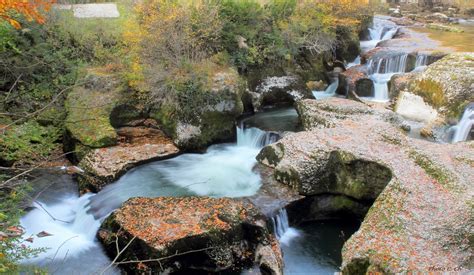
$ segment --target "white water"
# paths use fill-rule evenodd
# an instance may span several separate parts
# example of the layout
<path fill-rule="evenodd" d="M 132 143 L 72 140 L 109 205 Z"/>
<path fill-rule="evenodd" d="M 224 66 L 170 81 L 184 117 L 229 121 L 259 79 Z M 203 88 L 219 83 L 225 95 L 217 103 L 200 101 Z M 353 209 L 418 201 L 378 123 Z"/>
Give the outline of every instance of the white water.
<path fill-rule="evenodd" d="M 295 228 L 290 227 L 289 224 L 288 215 L 286 209 L 282 208 L 284 209 L 280 209 L 274 217 L 272 217 L 272 222 L 275 235 L 281 244 L 283 244 L 289 246 L 290 242 L 295 238 L 299 236 L 300 236 L 300 232 Z"/>
<path fill-rule="evenodd" d="M 474 125 L 474 104 L 471 103 L 465 110 L 461 119 L 457 125 L 453 127 L 454 131 L 454 135 L 452 141 L 452 143 L 460 142 L 462 141 L 466 141 L 468 138 L 470 132 Z"/>
<path fill-rule="evenodd" d="M 52 272 L 57 269 L 64 275 L 68 269 L 74 273 L 90 274 L 99 272 L 111 262 L 103 253 L 97 253 L 101 248 L 95 237 L 102 221 L 125 201 L 132 197 L 184 196 L 193 195 L 221 197 L 237 197 L 254 195 L 258 190 L 261 183 L 259 175 L 251 170 L 256 163 L 255 157 L 263 146 L 275 141 L 275 135 L 253 128 L 246 129 L 237 128 L 237 144 L 224 144 L 211 146 L 205 154 L 185 154 L 169 160 L 155 162 L 138 167 L 129 172 L 113 184 L 109 185 L 97 194 L 87 194 L 78 198 L 76 194 L 69 194 L 62 199 L 53 203 L 40 202 L 44 209 L 37 205 L 21 219 L 21 224 L 26 230 L 25 238 L 35 235 L 33 243 L 24 242 L 34 248 L 48 248 L 45 252 L 32 259 L 23 263 L 45 266 Z M 42 231 L 53 235 L 41 238 L 35 236 Z M 109 273 L 116 274 L 119 270 L 111 269 Z M 83 263 L 87 258 L 87 265 Z"/>
<path fill-rule="evenodd" d="M 320 99 L 322 99 L 335 96 L 339 83 L 339 79 L 338 78 L 334 78 L 329 86 L 323 91 L 314 91 L 312 92 L 314 97 L 319 100 Z"/>
<path fill-rule="evenodd" d="M 375 48 L 378 43 L 384 40 L 388 40 L 393 38 L 396 33 L 398 29 L 397 25 L 391 21 L 387 20 L 380 16 L 375 16 L 373 22 L 372 27 L 369 28 L 370 40 L 366 41 L 361 41 L 361 48 L 364 53 L 370 50 Z"/>
<path fill-rule="evenodd" d="M 374 97 L 366 97 L 365 99 L 372 101 L 381 102 L 385 102 L 389 101 L 388 88 L 388 83 L 394 74 L 403 73 L 406 71 L 408 56 L 408 54 L 398 54 L 398 55 L 379 57 L 381 58 L 373 59 L 369 60 L 368 64 L 369 76 L 374 84 Z"/>
<path fill-rule="evenodd" d="M 425 70 L 428 64 L 429 59 L 428 55 L 424 54 L 418 54 L 416 58 L 416 60 L 415 67 L 413 71 L 416 72 L 420 72 Z"/>

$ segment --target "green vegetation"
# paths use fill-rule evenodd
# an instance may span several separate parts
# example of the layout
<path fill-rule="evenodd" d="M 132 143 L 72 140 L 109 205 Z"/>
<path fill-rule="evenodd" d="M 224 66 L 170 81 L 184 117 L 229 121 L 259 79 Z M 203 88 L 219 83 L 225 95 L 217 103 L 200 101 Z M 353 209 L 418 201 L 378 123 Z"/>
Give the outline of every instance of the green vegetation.
<path fill-rule="evenodd" d="M 18 207 L 25 200 L 25 193 L 28 187 L 24 185 L 13 190 L 5 189 L 0 187 L 0 233 L 3 233 L 0 236 L 0 274 L 18 274 L 21 272 L 26 272 L 32 274 L 42 274 L 43 271 L 37 268 L 25 270 L 27 267 L 21 267 L 16 264 L 21 260 L 36 256 L 43 249 L 31 249 L 23 245 L 21 230 L 19 226 L 19 220 L 23 212 L 22 208 Z M 2 175 L 1 180 L 5 179 Z M 4 233 L 8 236 L 3 236 Z"/>
<path fill-rule="evenodd" d="M 446 98 L 445 98 L 443 89 L 439 83 L 433 80 L 429 79 L 424 79 L 419 81 L 415 81 L 415 82 L 411 90 L 416 94 L 421 96 L 428 103 L 436 108 L 443 107 L 446 102 Z"/>

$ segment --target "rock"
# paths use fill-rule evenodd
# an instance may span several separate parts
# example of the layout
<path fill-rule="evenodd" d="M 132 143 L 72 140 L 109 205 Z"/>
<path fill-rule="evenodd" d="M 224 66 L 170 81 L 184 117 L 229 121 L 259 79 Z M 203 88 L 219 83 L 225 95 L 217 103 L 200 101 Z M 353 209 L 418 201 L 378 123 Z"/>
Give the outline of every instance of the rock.
<path fill-rule="evenodd" d="M 312 91 L 323 91 L 327 88 L 328 84 L 321 80 L 319 81 L 310 81 L 306 83 L 307 88 Z"/>
<path fill-rule="evenodd" d="M 283 258 L 279 244 L 278 240 L 273 236 L 270 239 L 270 244 L 257 246 L 256 251 L 256 257 L 255 261 L 260 267 L 261 274 L 283 275 Z"/>
<path fill-rule="evenodd" d="M 395 108 L 395 112 L 409 119 L 422 122 L 430 123 L 436 121 L 438 118 L 438 112 L 424 101 L 422 97 L 416 95 L 409 92 L 402 92 L 398 97 L 397 102 Z"/>
<path fill-rule="evenodd" d="M 398 8 L 390 8 L 389 11 L 389 15 L 393 17 L 397 17 L 399 18 L 403 16 L 400 9 Z"/>
<path fill-rule="evenodd" d="M 331 98 L 319 101 L 305 100 L 298 103 L 297 108 L 302 117 L 305 131 L 288 135 L 277 142 L 264 148 L 257 157 L 260 162 L 273 168 L 276 179 L 290 186 L 305 196 L 339 195 L 349 197 L 359 203 L 375 201 L 366 215 L 359 230 L 344 244 L 343 253 L 342 274 L 364 274 L 368 272 L 391 274 L 413 272 L 424 272 L 434 266 L 459 267 L 461 273 L 472 268 L 472 244 L 473 230 L 472 199 L 474 194 L 473 143 L 441 144 L 406 137 L 394 123 L 396 116 L 391 111 L 371 108 L 358 102 L 336 98 Z"/>
<path fill-rule="evenodd" d="M 470 102 L 474 102 L 474 53 L 452 53 L 429 66 L 414 79 L 410 83 L 409 91 L 422 97 L 424 101 L 435 109 L 441 114 L 447 117 L 458 117 L 462 114 L 464 107 Z"/>
<path fill-rule="evenodd" d="M 122 84 L 118 76 L 102 68 L 92 68 L 87 71 L 84 85 L 76 87 L 69 93 L 65 103 L 67 114 L 66 125 L 65 150 L 68 152 L 74 152 L 74 158 L 78 163 L 87 152 L 93 149 L 116 145 L 118 136 L 114 127 L 122 126 L 133 120 L 146 116 L 134 104 L 135 100 L 127 93 L 123 89 Z"/>
<path fill-rule="evenodd" d="M 116 180 L 128 170 L 147 161 L 164 159 L 172 157 L 179 153 L 179 149 L 174 145 L 172 141 L 163 134 L 163 132 L 157 129 L 142 127 L 125 127 L 117 130 L 120 142 L 114 146 L 92 150 L 86 154 L 79 164 L 85 172 L 81 173 L 79 177 L 80 188 L 82 192 L 87 190 L 97 192 L 101 190 L 105 185 Z"/>
<path fill-rule="evenodd" d="M 367 85 L 368 81 L 372 82 L 368 77 L 368 71 L 366 66 L 362 65 L 358 65 L 350 68 L 344 72 L 339 74 L 339 85 L 336 93 L 343 96 L 350 97 L 356 94 L 357 91 L 364 93 L 370 93 L 364 89 L 371 89 L 370 83 Z"/>
<path fill-rule="evenodd" d="M 305 84 L 302 79 L 297 76 L 276 76 L 272 77 L 268 77 L 262 80 L 255 90 L 253 94 L 254 97 L 253 104 L 256 110 L 261 110 L 265 106 L 277 105 L 284 103 L 292 103 L 298 100 L 312 98 L 314 98 L 311 92 Z"/>
<path fill-rule="evenodd" d="M 281 253 L 278 247 L 271 248 L 276 244 L 267 230 L 265 220 L 252 205 L 242 200 L 226 198 L 186 197 L 161 197 L 159 198 L 133 198 L 124 203 L 122 207 L 110 215 L 102 225 L 98 235 L 99 239 L 105 246 L 107 252 L 112 258 L 117 255 L 115 237 L 117 237 L 119 246 L 123 247 L 130 242 L 129 247 L 119 256 L 119 261 L 164 258 L 159 262 L 138 262 L 120 265 L 126 270 L 133 273 L 149 273 L 170 272 L 192 270 L 198 271 L 215 272 L 244 267 L 253 265 L 254 260 L 258 260 L 266 270 L 273 270 L 272 274 L 281 274 Z"/>
<path fill-rule="evenodd" d="M 227 67 L 222 68 L 214 64 L 213 73 L 204 77 L 201 84 L 196 88 L 188 88 L 184 90 L 174 91 L 164 94 L 160 89 L 156 88 L 157 92 L 153 92 L 151 96 L 154 103 L 149 116 L 159 121 L 166 133 L 173 138 L 174 143 L 181 149 L 186 150 L 199 150 L 204 148 L 208 145 L 215 142 L 231 140 L 235 134 L 235 121 L 243 112 L 242 96 L 245 89 L 245 84 L 235 69 Z M 182 80 L 186 83 L 181 83 L 182 87 L 187 87 L 186 81 Z"/>
<path fill-rule="evenodd" d="M 444 31 L 449 32 L 461 33 L 465 31 L 459 28 L 447 25 L 437 24 L 431 23 L 433 24 L 426 24 L 427 28 L 431 29 Z"/>
<path fill-rule="evenodd" d="M 355 94 L 360 97 L 369 97 L 374 96 L 374 84 L 372 80 L 367 78 L 364 78 L 357 80 L 355 84 Z"/>
<path fill-rule="evenodd" d="M 119 82 L 113 75 L 102 74 L 91 69 L 88 74 L 85 80 L 86 84 L 75 88 L 68 96 L 65 104 L 67 112 L 66 128 L 71 138 L 85 146 L 93 148 L 99 148 L 116 144 L 117 135 L 109 120 L 110 113 L 115 105 L 120 99 L 120 91 L 118 90 Z"/>
<path fill-rule="evenodd" d="M 416 77 L 416 73 L 407 73 L 403 74 L 399 74 L 393 75 L 391 79 L 388 84 L 389 88 L 389 98 L 394 99 L 395 99 L 399 96 L 401 92 L 407 91 L 408 88 L 411 81 Z"/>
<path fill-rule="evenodd" d="M 426 16 L 425 19 L 430 20 L 437 22 L 446 23 L 449 21 L 449 17 L 442 13 L 438 12 Z"/>

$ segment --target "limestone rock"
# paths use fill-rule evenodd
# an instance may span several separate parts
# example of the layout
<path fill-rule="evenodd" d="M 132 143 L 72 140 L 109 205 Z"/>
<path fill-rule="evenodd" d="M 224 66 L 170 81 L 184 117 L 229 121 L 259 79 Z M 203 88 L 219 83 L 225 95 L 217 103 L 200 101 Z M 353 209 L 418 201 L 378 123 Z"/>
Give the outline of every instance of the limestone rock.
<path fill-rule="evenodd" d="M 467 104 L 474 101 L 474 53 L 453 53 L 432 64 L 424 71 L 419 74 L 410 84 L 409 91 L 422 97 L 426 103 L 430 105 L 442 114 L 448 117 L 459 117 Z"/>
<path fill-rule="evenodd" d="M 408 92 L 402 92 L 397 99 L 397 103 L 395 107 L 395 112 L 409 119 L 422 122 L 430 123 L 436 121 L 438 118 L 438 112 L 424 101 L 422 97 Z"/>
<path fill-rule="evenodd" d="M 116 257 L 115 236 L 117 236 L 119 245 L 123 247 L 130 242 L 129 246 L 121 256 L 119 261 L 163 258 L 160 263 L 151 261 L 140 263 L 136 262 L 122 265 L 127 271 L 135 273 L 139 272 L 152 273 L 194 270 L 214 272 L 238 268 L 252 265 L 257 256 L 267 266 L 273 266 L 276 270 L 275 274 L 281 274 L 281 267 L 278 263 L 282 257 L 267 249 L 272 244 L 271 237 L 261 216 L 250 204 L 242 200 L 225 198 L 189 197 L 163 197 L 159 198 L 132 198 L 107 218 L 98 234 L 100 240 L 105 246 L 107 251 L 112 257 Z"/>
<path fill-rule="evenodd" d="M 227 68 L 215 68 L 216 71 L 209 75 L 202 87 L 180 91 L 157 95 L 152 95 L 153 105 L 150 116 L 160 122 L 167 134 L 172 137 L 174 142 L 180 149 L 187 150 L 192 150 L 201 149 L 214 142 L 227 141 L 233 138 L 235 131 L 235 119 L 242 114 L 243 110 L 242 95 L 245 88 L 243 81 L 235 69 Z"/>
<path fill-rule="evenodd" d="M 311 92 L 300 77 L 288 75 L 286 76 L 276 76 L 264 78 L 256 88 L 253 94 L 254 99 L 253 101 L 253 105 L 256 110 L 261 110 L 262 107 L 267 106 L 276 105 L 284 103 L 291 103 L 303 99 L 314 98 Z"/>
<path fill-rule="evenodd" d="M 290 186 L 303 195 L 312 196 L 329 194 L 350 197 L 359 202 L 375 200 L 358 231 L 346 243 L 343 250 L 343 274 L 363 274 L 367 272 L 379 272 L 387 274 L 413 272 L 424 272 L 434 266 L 459 267 L 460 271 L 466 271 L 473 268 L 472 248 L 473 224 L 472 199 L 474 195 L 474 168 L 474 149 L 472 142 L 453 144 L 439 144 L 406 137 L 392 121 L 395 115 L 390 111 L 381 109 L 371 109 L 363 104 L 343 99 L 332 98 L 319 101 L 306 100 L 298 103 L 298 112 L 307 118 L 302 119 L 306 131 L 287 135 L 276 143 L 264 148 L 257 157 L 259 161 L 273 168 L 276 179 Z"/>
<path fill-rule="evenodd" d="M 148 161 L 169 158 L 179 153 L 179 149 L 175 146 L 171 140 L 164 135 L 162 131 L 156 129 L 143 127 L 125 127 L 118 129 L 119 143 L 114 146 L 92 150 L 83 158 L 79 164 L 86 171 L 79 176 L 80 187 L 82 191 L 89 190 L 96 192 L 100 191 L 106 184 L 111 183 L 130 169 L 138 165 Z"/>

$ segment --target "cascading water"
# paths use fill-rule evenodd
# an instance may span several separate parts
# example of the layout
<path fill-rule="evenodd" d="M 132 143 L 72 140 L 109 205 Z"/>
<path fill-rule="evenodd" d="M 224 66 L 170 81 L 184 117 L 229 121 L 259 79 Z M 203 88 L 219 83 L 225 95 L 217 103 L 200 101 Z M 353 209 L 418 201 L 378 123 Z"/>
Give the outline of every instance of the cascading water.
<path fill-rule="evenodd" d="M 291 240 L 300 235 L 299 231 L 296 229 L 289 226 L 289 222 L 288 215 L 286 209 L 282 208 L 284 209 L 280 209 L 274 217 L 272 217 L 272 223 L 274 232 L 280 243 L 284 245 L 289 246 Z"/>
<path fill-rule="evenodd" d="M 372 26 L 368 29 L 369 33 L 369 40 L 361 41 L 360 44 L 362 52 L 366 52 L 375 48 L 378 43 L 384 40 L 392 39 L 398 30 L 398 28 L 396 24 L 388 20 L 382 16 L 375 16 L 373 20 Z M 361 64 L 361 56 L 359 55 L 351 62 L 347 63 L 346 68 L 347 69 Z"/>
<path fill-rule="evenodd" d="M 370 40 L 365 41 L 361 41 L 361 48 L 363 52 L 368 51 L 376 47 L 379 42 L 385 40 L 392 39 L 398 30 L 398 28 L 396 24 L 388 20 L 382 16 L 375 16 L 373 20 L 372 27 L 369 28 L 369 36 Z"/>
<path fill-rule="evenodd" d="M 175 158 L 143 165 L 130 171 L 113 184 L 107 186 L 100 192 L 96 194 L 86 194 L 78 198 L 76 194 L 68 194 L 58 201 L 51 203 L 39 200 L 41 205 L 37 204 L 35 209 L 27 213 L 21 220 L 21 224 L 25 229 L 25 237 L 34 236 L 43 230 L 52 235 L 40 238 L 35 237 L 30 246 L 34 248 L 49 248 L 44 252 L 35 257 L 23 263 L 44 266 L 51 270 L 61 270 L 60 273 L 73 273 L 78 270 L 86 274 L 97 273 L 104 269 L 110 262 L 103 252 L 95 237 L 101 223 L 111 212 L 119 207 L 123 202 L 132 197 L 185 196 L 191 195 L 221 197 L 237 197 L 254 195 L 258 190 L 261 184 L 260 175 L 251 170 L 257 162 L 255 158 L 262 147 L 276 141 L 277 137 L 274 133 L 265 132 L 256 128 L 247 128 L 243 126 L 237 128 L 237 143 L 215 145 L 210 147 L 205 154 L 184 154 Z M 108 274 L 117 274 L 119 270 L 109 269 Z M 83 265 L 86 260 L 88 265 Z"/>
<path fill-rule="evenodd" d="M 416 72 L 420 72 L 425 70 L 428 64 L 429 58 L 429 56 L 425 54 L 418 54 L 416 58 L 415 67 L 413 71 Z"/>
<path fill-rule="evenodd" d="M 397 54 L 399 55 L 386 56 L 379 58 L 369 60 L 368 65 L 367 63 L 370 78 L 374 84 L 374 96 L 366 99 L 373 101 L 381 102 L 385 102 L 389 100 L 388 89 L 388 83 L 393 75 L 397 73 L 402 73 L 406 72 L 408 56 L 408 54 Z"/>
<path fill-rule="evenodd" d="M 471 132 L 474 125 L 474 103 L 470 103 L 466 108 L 461 119 L 457 125 L 453 127 L 454 133 L 452 140 L 452 143 L 454 143 L 468 140 L 468 138 Z"/>
<path fill-rule="evenodd" d="M 339 79 L 337 77 L 333 79 L 330 85 L 323 91 L 314 91 L 312 92 L 314 97 L 317 99 L 322 99 L 334 96 L 338 87 L 339 83 Z"/>

